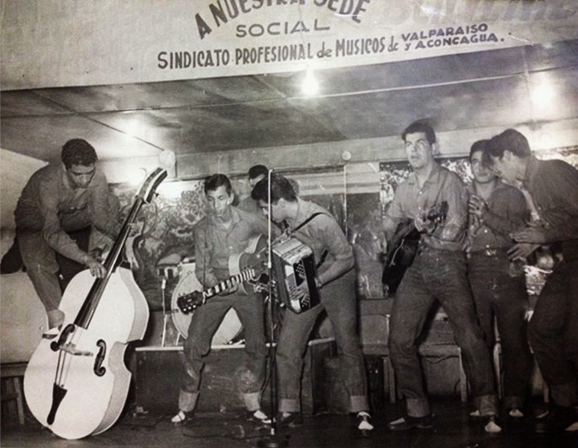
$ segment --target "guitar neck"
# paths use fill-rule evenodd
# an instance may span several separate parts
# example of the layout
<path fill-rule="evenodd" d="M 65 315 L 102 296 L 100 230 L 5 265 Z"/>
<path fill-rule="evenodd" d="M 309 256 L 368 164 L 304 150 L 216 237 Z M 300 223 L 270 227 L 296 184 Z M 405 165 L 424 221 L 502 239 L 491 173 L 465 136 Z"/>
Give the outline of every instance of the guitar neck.
<path fill-rule="evenodd" d="M 255 271 L 253 268 L 249 268 L 244 270 L 238 274 L 230 277 L 214 286 L 203 291 L 204 298 L 209 298 L 214 296 L 222 292 L 226 291 L 240 283 L 247 281 L 251 279 L 255 276 Z"/>

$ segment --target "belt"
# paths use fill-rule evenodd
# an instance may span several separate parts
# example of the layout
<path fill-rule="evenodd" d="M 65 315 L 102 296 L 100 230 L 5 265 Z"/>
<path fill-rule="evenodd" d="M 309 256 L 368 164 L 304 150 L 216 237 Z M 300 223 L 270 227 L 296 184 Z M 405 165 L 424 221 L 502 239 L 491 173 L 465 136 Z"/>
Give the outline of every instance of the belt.
<path fill-rule="evenodd" d="M 484 249 L 471 252 L 471 255 L 493 257 L 495 257 L 506 252 L 506 249 L 502 248 L 487 248 L 489 249 Z"/>

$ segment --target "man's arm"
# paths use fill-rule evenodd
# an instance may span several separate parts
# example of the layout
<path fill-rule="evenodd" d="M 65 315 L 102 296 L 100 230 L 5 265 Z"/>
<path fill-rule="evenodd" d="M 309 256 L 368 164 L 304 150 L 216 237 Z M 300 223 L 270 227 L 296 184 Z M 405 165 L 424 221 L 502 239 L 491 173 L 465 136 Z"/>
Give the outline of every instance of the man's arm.
<path fill-rule="evenodd" d="M 60 226 L 60 219 L 58 215 L 58 198 L 55 185 L 50 182 L 43 182 L 40 186 L 39 209 L 44 220 L 43 235 L 49 246 L 66 257 L 85 265 L 89 268 L 92 275 L 99 277 L 105 276 L 105 268 L 96 260 L 87 253 L 81 250 L 77 245 Z"/>
<path fill-rule="evenodd" d="M 203 289 L 209 288 L 217 284 L 218 282 L 211 266 L 211 261 L 209 252 L 209 246 L 210 242 L 207 235 L 207 230 L 203 223 L 205 221 L 201 221 L 195 226 L 193 231 L 195 248 L 195 273 L 198 280 L 203 285 Z"/>

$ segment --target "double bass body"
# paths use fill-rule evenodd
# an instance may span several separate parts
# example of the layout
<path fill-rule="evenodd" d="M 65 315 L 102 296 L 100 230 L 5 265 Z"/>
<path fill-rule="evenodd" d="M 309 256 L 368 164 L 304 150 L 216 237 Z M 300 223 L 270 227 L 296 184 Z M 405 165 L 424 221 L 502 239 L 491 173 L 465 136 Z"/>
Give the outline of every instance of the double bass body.
<path fill-rule="evenodd" d="M 145 298 L 133 279 L 132 271 L 119 267 L 111 277 L 89 328 L 85 329 L 65 320 L 61 334 L 55 339 L 42 341 L 30 359 L 24 381 L 24 390 L 28 406 L 40 423 L 53 431 L 56 435 L 68 439 L 77 439 L 103 432 L 112 426 L 120 415 L 125 404 L 129 388 L 131 375 L 124 363 L 124 354 L 128 342 L 140 339 L 144 336 L 149 316 L 149 309 Z M 63 296 L 60 308 L 67 316 L 76 316 L 82 303 L 77 297 L 86 297 L 93 280 L 89 271 L 83 271 L 73 278 Z M 74 329 L 66 337 L 65 346 L 55 351 L 54 347 L 67 329 Z M 59 404 L 55 386 L 62 388 L 64 395 Z M 49 417 L 53 412 L 53 420 L 49 423 Z"/>

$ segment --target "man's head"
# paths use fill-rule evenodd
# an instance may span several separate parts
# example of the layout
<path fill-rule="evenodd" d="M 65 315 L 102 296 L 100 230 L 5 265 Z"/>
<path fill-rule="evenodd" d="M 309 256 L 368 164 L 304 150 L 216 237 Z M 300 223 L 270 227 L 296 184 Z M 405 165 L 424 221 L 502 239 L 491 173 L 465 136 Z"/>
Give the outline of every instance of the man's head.
<path fill-rule="evenodd" d="M 274 172 L 271 176 L 271 181 L 270 185 L 267 177 L 258 182 L 252 190 L 251 197 L 258 202 L 261 209 L 267 214 L 268 209 L 269 193 L 271 201 L 271 219 L 277 222 L 281 222 L 289 217 L 289 211 L 297 202 L 297 195 L 291 182 L 280 174 Z"/>
<path fill-rule="evenodd" d="M 204 182 L 204 189 L 209 208 L 211 213 L 217 216 L 222 216 L 229 210 L 234 198 L 231 183 L 228 177 L 223 174 L 214 174 L 207 177 Z"/>
<path fill-rule="evenodd" d="M 403 132 L 401 136 L 405 143 L 405 148 L 407 157 L 410 164 L 414 170 L 426 167 L 434 162 L 434 154 L 437 150 L 436 136 L 432 127 L 421 121 L 416 121 L 407 127 Z"/>
<path fill-rule="evenodd" d="M 97 160 L 97 155 L 95 150 L 85 139 L 73 139 L 66 142 L 62 148 L 61 159 L 65 167 L 69 181 L 75 188 L 86 188 L 90 183 L 95 173 L 95 164 Z"/>
<path fill-rule="evenodd" d="M 513 129 L 508 129 L 503 132 L 491 138 L 486 145 L 486 151 L 487 157 L 486 162 L 498 176 L 502 178 L 509 183 L 514 184 L 520 181 L 524 180 L 526 163 L 531 154 L 529 143 L 525 136 L 519 132 Z"/>
<path fill-rule="evenodd" d="M 495 179 L 495 174 L 489 166 L 487 165 L 486 147 L 488 140 L 479 140 L 472 145 L 470 151 L 470 161 L 473 175 L 476 182 L 481 184 L 485 184 L 491 182 Z"/>
<path fill-rule="evenodd" d="M 267 177 L 268 173 L 268 168 L 263 165 L 254 165 L 249 169 L 248 174 L 249 183 L 252 188 L 263 178 Z"/>

